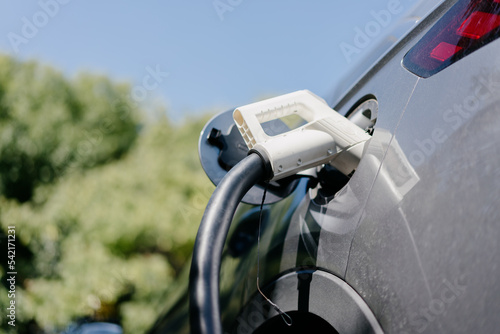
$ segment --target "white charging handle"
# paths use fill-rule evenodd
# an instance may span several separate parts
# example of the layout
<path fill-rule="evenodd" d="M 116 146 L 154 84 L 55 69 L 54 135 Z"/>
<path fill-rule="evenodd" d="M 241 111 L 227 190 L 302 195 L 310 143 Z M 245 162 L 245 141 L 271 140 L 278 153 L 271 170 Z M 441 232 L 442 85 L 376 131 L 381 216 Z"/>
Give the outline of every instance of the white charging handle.
<path fill-rule="evenodd" d="M 362 155 L 365 143 L 370 139 L 370 135 L 355 124 L 329 107 L 324 100 L 307 90 L 302 90 L 240 107 L 236 109 L 233 114 L 234 120 L 245 142 L 250 150 L 255 150 L 270 161 L 273 173 L 273 180 L 277 180 L 303 170 L 324 164 L 329 163 L 348 176 L 356 168 Z M 261 123 L 283 118 L 292 115 L 297 115 L 308 123 L 285 133 L 273 136 L 266 134 Z"/>

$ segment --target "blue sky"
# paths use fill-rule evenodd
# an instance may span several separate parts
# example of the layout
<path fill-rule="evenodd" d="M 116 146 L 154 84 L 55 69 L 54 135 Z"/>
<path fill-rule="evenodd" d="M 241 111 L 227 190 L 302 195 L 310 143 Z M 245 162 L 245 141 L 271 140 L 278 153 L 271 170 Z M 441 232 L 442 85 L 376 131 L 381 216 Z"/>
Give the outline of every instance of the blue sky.
<path fill-rule="evenodd" d="M 21 59 L 36 58 L 61 70 L 70 77 L 81 71 L 104 73 L 117 80 L 127 80 L 139 88 L 150 71 L 160 71 L 156 81 L 150 78 L 148 82 L 153 89 L 147 91 L 149 100 L 160 99 L 166 103 L 170 116 L 175 119 L 207 111 L 221 110 L 252 102 L 256 99 L 307 88 L 321 96 L 327 96 L 336 83 L 382 33 L 369 38 L 366 49 L 351 55 L 350 63 L 341 50 L 341 43 L 353 45 L 357 28 L 364 29 L 369 22 L 376 22 L 372 11 L 379 12 L 396 3 L 402 11 L 410 9 L 414 0 L 312 1 L 280 0 L 194 0 L 190 1 L 170 0 L 130 1 L 64 0 L 14 1 L 0 0 L 0 52 L 9 53 Z M 399 15 L 399 11 L 387 21 L 394 22 Z"/>

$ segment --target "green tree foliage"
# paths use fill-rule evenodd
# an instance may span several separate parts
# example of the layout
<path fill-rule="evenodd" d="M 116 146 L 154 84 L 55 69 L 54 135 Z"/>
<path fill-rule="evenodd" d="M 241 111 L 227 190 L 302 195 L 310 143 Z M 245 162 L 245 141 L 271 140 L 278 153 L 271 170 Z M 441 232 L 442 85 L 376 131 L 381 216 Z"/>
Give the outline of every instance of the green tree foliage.
<path fill-rule="evenodd" d="M 126 333 L 142 333 L 151 325 L 169 299 L 169 288 L 188 260 L 202 213 L 213 188 L 200 167 L 197 155 L 197 140 L 205 119 L 187 121 L 179 125 L 173 125 L 164 117 L 143 128 L 135 140 L 138 124 L 131 105 L 127 106 L 126 91 L 102 77 L 85 76 L 69 82 L 54 71 L 33 63 L 23 64 L 1 59 L 22 72 L 39 73 L 46 83 L 17 79 L 1 74 L 0 87 L 8 86 L 3 81 L 21 81 L 26 85 L 24 95 L 29 95 L 34 109 L 46 112 L 43 118 L 28 107 L 23 112 L 37 119 L 32 119 L 20 111 L 5 113 L 11 122 L 1 120 L 0 149 L 9 152 L 10 165 L 3 164 L 4 154 L 0 156 L 3 174 L 14 173 L 22 156 L 29 162 L 17 169 L 31 176 L 32 194 L 26 202 L 8 193 L 14 183 L 4 182 L 0 202 L 0 223 L 5 233 L 8 225 L 16 225 L 16 241 L 18 278 L 16 295 L 18 327 L 14 330 L 7 325 L 8 318 L 0 318 L 0 329 L 14 333 L 26 331 L 29 325 L 49 333 L 59 330 L 72 321 L 85 317 L 100 320 L 118 320 L 123 325 Z M 5 309 L 9 300 L 3 283 L 0 289 L 0 308 Z M 15 98 L 4 88 L 1 102 Z M 46 178 L 41 170 L 45 165 L 55 177 Z M 78 154 L 82 141 L 90 144 Z M 5 130 L 18 131 L 16 135 L 4 135 Z M 35 143 L 37 149 L 31 149 L 24 142 Z M 103 129 L 100 134 L 92 137 L 97 129 Z M 6 272 L 4 259 L 2 275 Z"/>
<path fill-rule="evenodd" d="M 22 63 L 5 56 L 0 57 L 0 194 L 23 202 L 30 200 L 34 189 L 40 184 L 51 182 L 71 168 L 81 169 L 91 167 L 119 157 L 126 152 L 136 137 L 137 112 L 134 104 L 127 101 L 127 85 L 115 85 L 105 77 L 82 75 L 70 82 L 54 69 L 40 65 L 35 62 Z"/>

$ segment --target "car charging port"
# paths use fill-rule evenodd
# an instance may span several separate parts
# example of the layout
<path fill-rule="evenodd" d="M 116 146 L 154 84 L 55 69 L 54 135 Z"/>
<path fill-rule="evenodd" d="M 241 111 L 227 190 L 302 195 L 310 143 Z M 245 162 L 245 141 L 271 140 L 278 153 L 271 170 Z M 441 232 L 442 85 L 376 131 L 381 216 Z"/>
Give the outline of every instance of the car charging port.
<path fill-rule="evenodd" d="M 347 117 L 350 121 L 369 133 L 371 136 L 373 133 L 375 124 L 377 120 L 378 114 L 378 102 L 373 95 L 367 95 L 358 101 L 350 110 L 347 114 Z"/>
<path fill-rule="evenodd" d="M 335 196 L 350 180 L 350 176 L 346 176 L 331 165 L 327 164 L 317 173 L 317 177 L 319 186 L 315 198 L 313 199 L 316 204 L 321 205 L 325 205 L 331 201 Z"/>

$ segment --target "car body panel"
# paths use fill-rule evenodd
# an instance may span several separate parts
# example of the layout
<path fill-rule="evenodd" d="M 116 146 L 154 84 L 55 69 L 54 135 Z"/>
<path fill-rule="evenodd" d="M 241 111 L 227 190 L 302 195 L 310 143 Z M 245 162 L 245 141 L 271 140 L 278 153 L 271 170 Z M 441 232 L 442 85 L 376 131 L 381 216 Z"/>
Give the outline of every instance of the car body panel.
<path fill-rule="evenodd" d="M 499 254 L 498 243 L 500 232 L 498 228 L 499 186 L 498 178 L 500 107 L 500 77 L 498 55 L 500 45 L 498 41 L 477 51 L 453 66 L 428 79 L 420 79 L 393 134 L 390 145 L 395 146 L 405 155 L 418 178 L 418 182 L 406 193 L 393 200 L 388 200 L 387 180 L 381 177 L 376 179 L 353 242 L 346 279 L 364 298 L 374 311 L 386 331 L 393 332 L 404 330 L 430 333 L 479 330 L 493 333 L 500 324 L 500 318 L 487 315 L 500 311 L 500 305 L 494 300 L 500 292 L 495 278 L 499 274 L 495 259 Z M 381 169 L 390 169 L 391 155 L 395 150 L 388 150 Z M 379 118 L 384 114 L 381 100 L 379 101 Z"/>
<path fill-rule="evenodd" d="M 314 182 L 306 175 L 288 198 L 274 204 L 264 206 L 258 251 L 259 207 L 241 204 L 229 233 L 221 269 L 221 309 L 224 328 L 234 333 L 245 332 L 278 315 L 278 310 L 262 306 L 262 298 L 257 290 L 257 275 L 263 291 L 285 311 L 312 310 L 339 330 L 338 315 L 348 302 L 332 297 L 332 291 L 341 291 L 341 281 L 353 291 L 348 303 L 362 305 L 355 311 L 344 314 L 347 323 L 366 311 L 367 320 L 371 311 L 376 321 L 370 328 L 345 329 L 339 332 L 378 332 L 377 325 L 386 333 L 443 333 L 476 331 L 480 333 L 495 333 L 500 326 L 500 288 L 497 282 L 500 272 L 499 265 L 500 168 L 498 163 L 500 154 L 500 40 L 491 43 L 428 79 L 419 78 L 402 67 L 401 62 L 406 53 L 456 0 L 441 5 L 374 65 L 334 106 L 337 111 L 345 115 L 369 96 L 378 100 L 378 118 L 373 135 L 356 171 L 347 184 L 330 201 L 322 201 Z M 300 301 L 300 287 L 309 279 L 305 272 L 321 277 L 323 290 L 313 289 Z M 261 307 L 255 325 L 247 327 L 257 304 Z M 294 276 L 296 284 L 289 284 L 287 289 L 275 287 Z"/>

